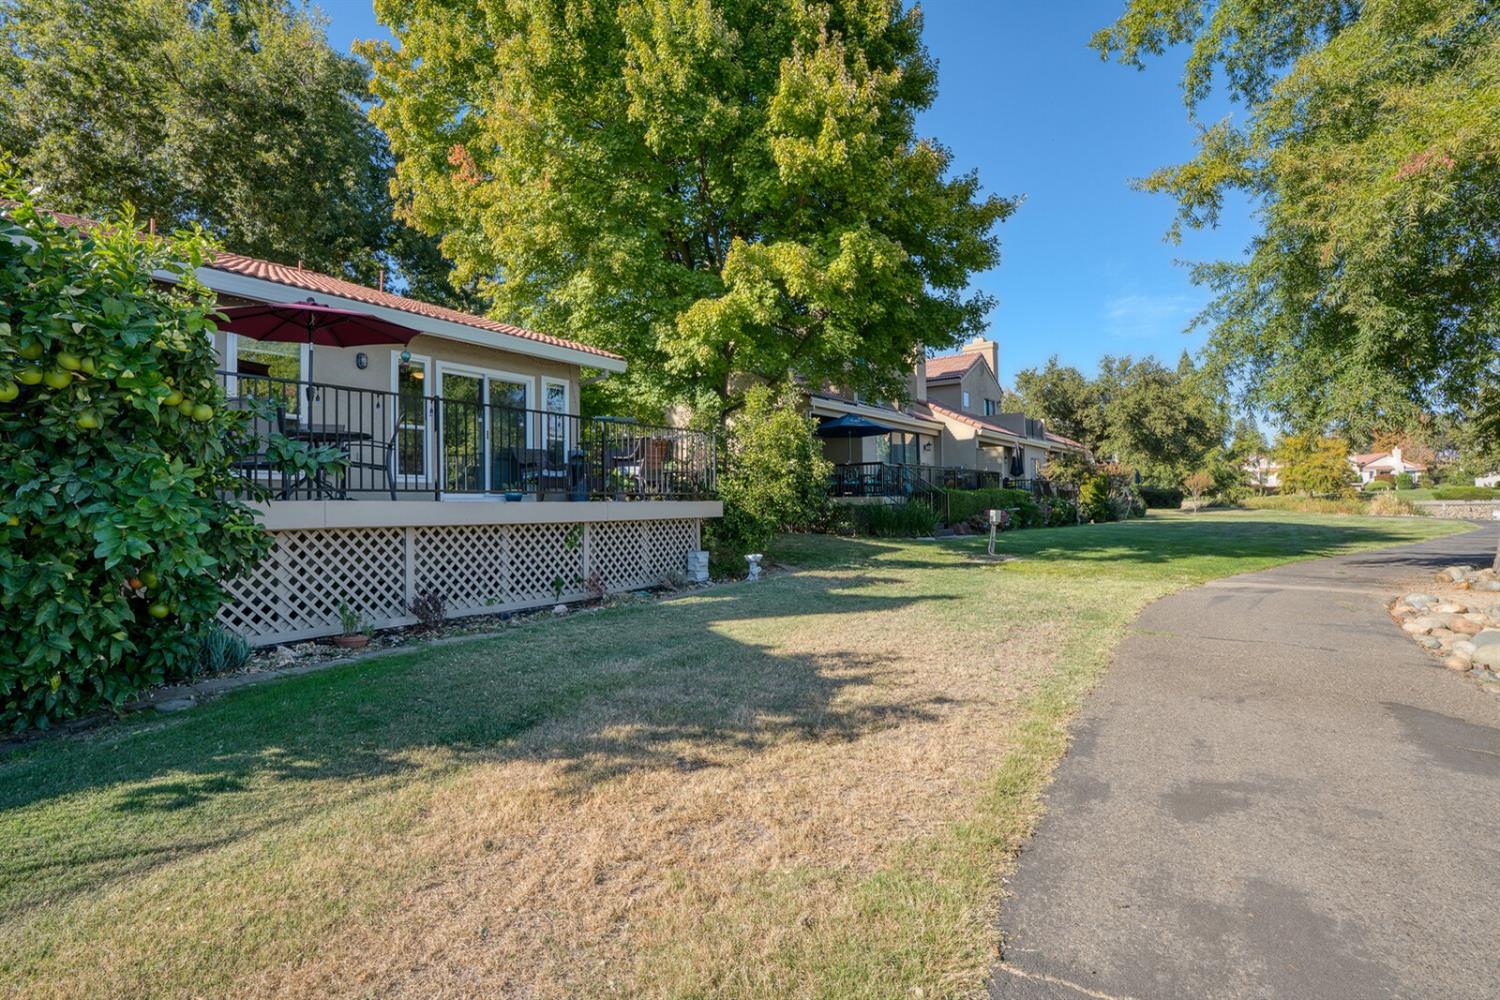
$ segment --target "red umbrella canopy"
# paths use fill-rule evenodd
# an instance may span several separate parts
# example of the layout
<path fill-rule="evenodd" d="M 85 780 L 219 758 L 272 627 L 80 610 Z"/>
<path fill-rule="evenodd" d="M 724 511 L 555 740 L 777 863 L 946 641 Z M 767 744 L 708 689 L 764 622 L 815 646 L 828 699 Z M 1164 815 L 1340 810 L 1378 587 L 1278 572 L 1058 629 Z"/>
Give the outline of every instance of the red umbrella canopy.
<path fill-rule="evenodd" d="M 260 304 L 232 307 L 219 310 L 229 321 L 219 324 L 221 329 L 257 340 L 302 343 L 341 348 L 397 343 L 406 344 L 421 332 L 371 315 L 319 304 L 308 298 L 305 302 Z"/>

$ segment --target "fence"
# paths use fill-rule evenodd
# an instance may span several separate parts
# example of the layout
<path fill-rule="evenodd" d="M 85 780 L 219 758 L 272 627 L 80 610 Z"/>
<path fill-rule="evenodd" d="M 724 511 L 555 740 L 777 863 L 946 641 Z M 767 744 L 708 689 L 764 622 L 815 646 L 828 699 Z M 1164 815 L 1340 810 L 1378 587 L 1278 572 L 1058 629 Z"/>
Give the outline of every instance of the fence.
<path fill-rule="evenodd" d="M 568 500 L 701 499 L 715 493 L 715 450 L 712 435 L 678 428 L 651 426 L 605 416 L 592 417 L 494 404 L 223 372 L 218 376 L 232 407 L 247 411 L 248 441 L 235 466 L 245 483 L 267 491 L 273 499 L 427 498 L 471 495 Z"/>
<path fill-rule="evenodd" d="M 225 586 L 231 598 L 220 611 L 221 622 L 256 645 L 302 640 L 339 633 L 341 606 L 353 610 L 369 627 L 382 628 L 416 623 L 411 607 L 424 591 L 439 594 L 448 617 L 512 611 L 653 586 L 684 573 L 688 553 L 699 549 L 701 520 L 680 517 L 651 520 L 537 523 L 509 523 L 274 530 L 274 549 L 250 574 Z"/>

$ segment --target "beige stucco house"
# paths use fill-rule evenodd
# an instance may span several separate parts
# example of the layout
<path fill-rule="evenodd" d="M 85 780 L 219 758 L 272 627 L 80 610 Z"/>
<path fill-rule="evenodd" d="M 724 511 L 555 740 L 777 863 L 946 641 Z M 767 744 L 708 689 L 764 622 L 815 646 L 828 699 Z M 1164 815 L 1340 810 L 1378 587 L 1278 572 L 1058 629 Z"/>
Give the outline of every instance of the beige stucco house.
<path fill-rule="evenodd" d="M 1052 456 L 1066 452 L 1083 453 L 1081 444 L 1048 431 L 1043 422 L 1017 412 L 1002 413 L 1004 397 L 998 379 L 998 345 L 988 339 L 976 339 L 955 354 L 917 360 L 908 382 L 907 403 L 871 402 L 829 391 L 809 393 L 811 414 L 823 421 L 852 413 L 887 429 L 887 433 L 861 438 L 837 438 L 824 441 L 824 456 L 835 464 L 835 492 L 850 495 L 899 495 L 910 491 L 913 475 L 941 486 L 1030 485 L 1042 478 L 1042 471 Z"/>
<path fill-rule="evenodd" d="M 687 574 L 705 520 L 723 513 L 715 494 L 713 440 L 705 434 L 579 413 L 582 382 L 625 371 L 626 361 L 607 351 L 287 265 L 225 253 L 196 273 L 220 298 L 220 306 L 312 302 L 370 315 L 417 332 L 408 343 L 345 349 L 260 341 L 219 331 L 212 336 L 229 405 L 252 410 L 261 447 L 237 464 L 245 481 L 271 497 L 254 505 L 276 548 L 249 578 L 232 582 L 222 621 L 257 645 L 338 633 L 342 606 L 374 628 L 414 622 L 413 605 L 421 595 L 438 595 L 448 616 L 507 611 L 651 585 Z M 334 450 L 342 459 L 331 471 L 305 475 L 279 461 L 275 442 Z"/>

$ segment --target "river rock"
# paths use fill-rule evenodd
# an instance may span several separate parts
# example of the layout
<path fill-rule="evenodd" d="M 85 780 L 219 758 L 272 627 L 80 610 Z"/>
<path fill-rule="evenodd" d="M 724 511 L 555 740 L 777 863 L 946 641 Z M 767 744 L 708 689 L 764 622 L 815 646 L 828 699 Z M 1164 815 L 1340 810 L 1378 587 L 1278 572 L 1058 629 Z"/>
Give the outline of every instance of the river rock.
<path fill-rule="evenodd" d="M 1415 592 L 1406 595 L 1403 599 L 1404 603 L 1417 607 L 1426 607 L 1436 602 L 1437 598 L 1435 596 L 1425 593 Z"/>
<path fill-rule="evenodd" d="M 1442 644 L 1438 638 L 1429 635 L 1419 636 L 1416 640 L 1420 646 L 1432 650 L 1437 650 L 1441 648 Z"/>
<path fill-rule="evenodd" d="M 1458 672 L 1467 672 L 1470 668 L 1470 661 L 1467 657 L 1454 655 L 1451 655 L 1444 660 L 1444 666 L 1449 669 Z"/>
<path fill-rule="evenodd" d="M 1476 648 L 1481 648 L 1493 644 L 1500 643 L 1500 630 L 1494 629 L 1487 629 L 1472 636 L 1470 640 Z"/>
<path fill-rule="evenodd" d="M 1465 639 L 1459 639 L 1452 644 L 1451 653 L 1467 658 L 1473 654 L 1475 647 L 1473 643 Z"/>
<path fill-rule="evenodd" d="M 1478 668 L 1496 669 L 1500 667 L 1500 645 L 1491 644 L 1476 649 L 1470 658 L 1471 665 Z"/>
<path fill-rule="evenodd" d="M 1443 601 L 1436 604 L 1433 609 L 1436 613 L 1451 614 L 1465 613 L 1468 609 L 1466 606 L 1448 601 Z"/>
<path fill-rule="evenodd" d="M 1472 616 L 1460 615 L 1454 615 L 1450 620 L 1448 628 L 1453 631 L 1467 635 L 1474 635 L 1484 630 L 1484 624 L 1475 620 Z"/>

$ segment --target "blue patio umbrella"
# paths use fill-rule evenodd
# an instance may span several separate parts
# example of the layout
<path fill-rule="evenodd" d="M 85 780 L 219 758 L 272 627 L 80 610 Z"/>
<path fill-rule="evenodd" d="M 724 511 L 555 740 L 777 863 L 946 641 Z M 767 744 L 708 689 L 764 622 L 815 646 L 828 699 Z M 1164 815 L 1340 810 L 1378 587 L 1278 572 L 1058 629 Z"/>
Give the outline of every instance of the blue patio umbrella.
<path fill-rule="evenodd" d="M 853 463 L 852 450 L 852 439 L 882 435 L 892 432 L 892 428 L 853 414 L 846 414 L 836 418 L 825 420 L 815 432 L 818 436 L 826 438 L 843 438 L 849 441 L 849 461 Z"/>

